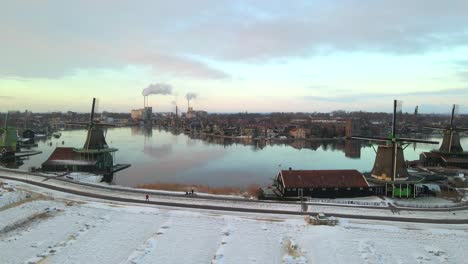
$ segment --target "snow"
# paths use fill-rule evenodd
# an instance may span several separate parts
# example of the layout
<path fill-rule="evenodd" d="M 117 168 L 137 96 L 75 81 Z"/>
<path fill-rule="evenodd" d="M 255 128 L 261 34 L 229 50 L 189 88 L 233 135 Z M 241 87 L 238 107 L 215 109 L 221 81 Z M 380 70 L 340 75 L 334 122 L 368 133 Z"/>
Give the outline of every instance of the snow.
<path fill-rule="evenodd" d="M 18 182 L 2 180 L 0 201 L 8 195 L 8 202 L 0 202 L 0 263 L 207 263 L 348 263 L 464 263 L 468 247 L 468 225 L 438 225 L 380 221 L 340 219 L 338 226 L 316 226 L 307 224 L 301 216 L 260 214 L 174 208 L 147 204 L 139 205 L 106 201 L 59 192 Z M 308 207 L 310 211 L 351 214 L 444 219 L 468 219 L 467 210 L 451 212 L 393 211 L 383 208 L 374 209 L 315 204 Z M 291 203 L 232 201 L 151 195 L 151 200 L 199 205 L 215 205 L 229 207 L 270 209 L 290 211 L 300 211 L 300 203 Z M 31 180 L 80 191 L 144 200 L 144 195 L 123 190 L 109 190 L 50 179 L 38 177 L 24 176 Z M 380 198 L 355 199 L 366 203 L 379 202 Z M 75 176 L 83 178 L 88 176 L 80 174 Z"/>
<path fill-rule="evenodd" d="M 299 216 L 233 213 L 203 210 L 194 210 L 110 202 L 61 193 L 23 184 L 17 183 L 14 192 L 28 192 L 33 199 L 26 199 L 15 205 L 0 207 L 0 263 L 176 263 L 286 263 L 290 264 L 319 263 L 464 263 L 468 246 L 468 225 L 437 225 L 340 219 L 340 224 L 336 226 L 319 226 L 309 225 Z"/>
<path fill-rule="evenodd" d="M 417 198 L 408 200 L 404 199 L 394 199 L 394 204 L 398 206 L 408 207 L 425 208 L 442 208 L 459 206 L 459 204 L 447 199 L 440 198 L 436 197 L 419 197 Z"/>
<path fill-rule="evenodd" d="M 16 203 L 22 200 L 27 198 L 27 193 L 19 190 L 16 190 L 16 188 L 14 184 L 9 184 L 1 182 L 0 183 L 0 208 L 8 205 Z"/>
<path fill-rule="evenodd" d="M 74 172 L 67 174 L 65 177 L 74 181 L 87 183 L 100 184 L 105 185 L 109 185 L 109 184 L 102 182 L 101 184 L 102 177 L 101 175 L 91 174 L 93 173 L 77 172 Z"/>

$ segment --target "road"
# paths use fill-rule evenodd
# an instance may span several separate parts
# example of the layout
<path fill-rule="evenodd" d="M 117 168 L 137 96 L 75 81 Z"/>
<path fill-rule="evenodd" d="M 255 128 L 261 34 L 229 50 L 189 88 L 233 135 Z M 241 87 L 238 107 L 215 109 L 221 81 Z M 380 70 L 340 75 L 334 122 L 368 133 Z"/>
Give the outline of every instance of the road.
<path fill-rule="evenodd" d="M 138 199 L 123 197 L 116 195 L 103 194 L 59 186 L 49 184 L 47 181 L 43 182 L 34 181 L 29 179 L 23 179 L 15 177 L 3 176 L 0 175 L 0 178 L 8 180 L 17 181 L 45 188 L 52 190 L 71 194 L 81 196 L 109 201 L 121 202 L 139 204 L 148 204 L 162 206 L 184 208 L 191 209 L 214 210 L 219 211 L 238 212 L 262 214 L 302 215 L 315 215 L 319 212 L 313 212 L 309 211 L 305 213 L 298 211 L 279 210 L 275 209 L 250 208 L 200 204 L 194 204 L 177 202 L 157 201 L 145 201 L 144 198 Z M 468 224 L 468 219 L 449 219 L 427 218 L 404 217 L 394 216 L 383 216 L 373 215 L 351 214 L 328 213 L 326 215 L 341 218 L 386 221 L 392 221 L 418 223 L 447 224 Z"/>

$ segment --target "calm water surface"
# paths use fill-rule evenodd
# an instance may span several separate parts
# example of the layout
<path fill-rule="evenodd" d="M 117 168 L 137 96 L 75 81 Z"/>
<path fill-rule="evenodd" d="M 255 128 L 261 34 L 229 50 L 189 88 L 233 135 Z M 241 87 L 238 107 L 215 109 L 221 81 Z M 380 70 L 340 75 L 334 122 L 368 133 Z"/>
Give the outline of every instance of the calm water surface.
<path fill-rule="evenodd" d="M 129 163 L 133 166 L 116 174 L 114 178 L 115 185 L 135 186 L 160 182 L 169 183 L 196 184 L 209 185 L 215 187 L 225 186 L 236 187 L 245 187 L 251 184 L 265 185 L 271 183 L 272 179 L 280 169 L 291 167 L 295 169 L 356 169 L 362 172 L 366 172 L 372 169 L 375 156 L 374 149 L 369 145 L 359 147 L 354 144 L 353 152 L 360 151 L 360 158 L 350 158 L 345 155 L 345 141 L 304 143 L 294 142 L 294 147 L 288 144 L 271 144 L 261 145 L 237 143 L 231 140 L 213 139 L 209 142 L 199 139 L 192 139 L 187 135 L 181 134 L 177 135 L 164 130 L 133 127 L 109 129 L 107 133 L 107 141 L 109 145 L 119 149 L 116 155 L 116 163 Z M 44 153 L 28 158 L 20 168 L 27 169 L 32 166 L 39 167 L 41 163 L 45 161 L 57 146 L 82 147 L 86 137 L 86 130 L 74 130 L 72 131 L 63 131 L 60 139 L 53 138 L 46 141 L 40 141 L 38 148 Z M 411 160 L 418 159 L 420 152 L 431 150 L 433 145 L 409 145 L 405 150 L 405 160 Z M 464 137 L 461 142 L 464 149 L 468 149 L 468 138 Z M 441 138 L 431 138 L 439 142 Z"/>

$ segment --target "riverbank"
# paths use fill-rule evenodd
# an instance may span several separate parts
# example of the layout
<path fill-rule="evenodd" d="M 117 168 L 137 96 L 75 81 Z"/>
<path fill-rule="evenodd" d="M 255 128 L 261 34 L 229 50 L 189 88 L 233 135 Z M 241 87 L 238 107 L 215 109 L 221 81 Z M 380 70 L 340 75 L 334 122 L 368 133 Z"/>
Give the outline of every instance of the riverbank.
<path fill-rule="evenodd" d="M 218 195 L 224 195 L 237 196 L 247 198 L 252 198 L 257 199 L 261 193 L 260 186 L 258 185 L 251 185 L 244 188 L 238 187 L 214 187 L 206 185 L 193 185 L 189 184 L 169 183 L 155 183 L 153 184 L 147 184 L 138 186 L 136 187 L 140 189 L 159 190 L 169 191 L 184 192 L 190 193 L 193 191 L 196 193 L 200 193 Z"/>

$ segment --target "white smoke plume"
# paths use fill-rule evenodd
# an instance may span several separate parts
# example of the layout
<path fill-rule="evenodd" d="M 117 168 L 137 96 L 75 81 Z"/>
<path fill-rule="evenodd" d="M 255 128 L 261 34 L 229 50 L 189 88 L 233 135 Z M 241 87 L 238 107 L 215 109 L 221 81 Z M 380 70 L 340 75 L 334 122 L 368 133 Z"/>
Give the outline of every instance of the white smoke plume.
<path fill-rule="evenodd" d="M 168 95 L 172 94 L 172 86 L 168 84 L 162 83 L 157 83 L 155 84 L 150 84 L 147 88 L 143 89 L 142 94 L 144 96 L 148 96 L 154 94 Z"/>
<path fill-rule="evenodd" d="M 189 102 L 190 101 L 197 98 L 197 94 L 196 93 L 192 93 L 190 92 L 186 94 L 186 98 Z"/>

